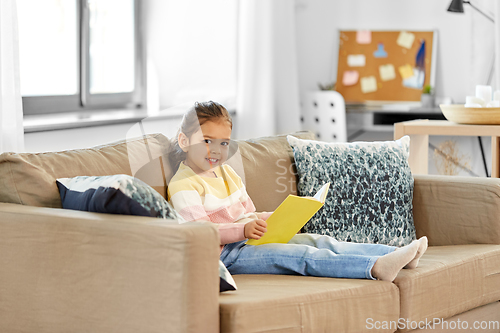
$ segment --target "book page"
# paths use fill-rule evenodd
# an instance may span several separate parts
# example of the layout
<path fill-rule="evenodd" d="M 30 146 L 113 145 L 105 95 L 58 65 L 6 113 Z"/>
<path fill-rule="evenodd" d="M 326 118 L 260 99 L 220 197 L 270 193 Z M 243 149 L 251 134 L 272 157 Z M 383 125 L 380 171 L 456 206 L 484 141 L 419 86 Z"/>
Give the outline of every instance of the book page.
<path fill-rule="evenodd" d="M 314 196 L 313 198 L 321 202 L 322 203 L 324 203 L 330 184 L 331 183 L 327 183 L 323 185 Z"/>

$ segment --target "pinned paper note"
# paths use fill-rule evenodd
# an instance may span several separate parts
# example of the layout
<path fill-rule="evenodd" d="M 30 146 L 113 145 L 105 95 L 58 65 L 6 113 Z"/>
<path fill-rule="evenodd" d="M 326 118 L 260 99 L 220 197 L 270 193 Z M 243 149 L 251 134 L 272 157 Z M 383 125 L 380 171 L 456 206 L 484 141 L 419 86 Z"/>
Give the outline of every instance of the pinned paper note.
<path fill-rule="evenodd" d="M 378 45 L 378 49 L 374 52 L 374 57 L 379 58 L 385 58 L 387 57 L 387 53 L 384 49 L 384 45 L 383 43 L 379 43 Z"/>
<path fill-rule="evenodd" d="M 398 69 L 400 74 L 403 79 L 405 79 L 409 78 L 413 76 L 413 69 L 411 65 L 407 64 L 403 66 L 400 66 Z"/>
<path fill-rule="evenodd" d="M 343 75 L 343 79 L 342 82 L 344 86 L 350 86 L 354 85 L 358 82 L 359 76 L 359 72 L 354 70 L 349 70 L 351 71 L 345 71 Z"/>
<path fill-rule="evenodd" d="M 356 36 L 356 40 L 358 44 L 370 44 L 372 39 L 371 36 L 371 31 L 369 30 L 358 30 Z"/>
<path fill-rule="evenodd" d="M 398 37 L 397 41 L 397 45 L 410 49 L 412 46 L 415 39 L 415 35 L 412 33 L 404 31 L 401 31 Z"/>
<path fill-rule="evenodd" d="M 361 54 L 358 54 L 354 55 L 348 55 L 347 60 L 348 66 L 353 67 L 364 67 L 366 63 L 366 59 L 365 55 Z"/>
<path fill-rule="evenodd" d="M 364 93 L 369 93 L 377 91 L 377 82 L 375 76 L 367 76 L 369 77 L 365 77 L 361 78 L 361 91 Z"/>
<path fill-rule="evenodd" d="M 379 66 L 379 70 L 380 76 L 382 81 L 387 81 L 395 79 L 396 77 L 395 69 L 393 65 L 391 64 L 386 64 L 388 65 L 383 65 Z"/>
<path fill-rule="evenodd" d="M 411 77 L 403 79 L 403 86 L 415 89 L 420 90 L 424 87 L 423 86 L 425 79 L 425 72 L 417 68 L 413 68 L 413 74 Z"/>

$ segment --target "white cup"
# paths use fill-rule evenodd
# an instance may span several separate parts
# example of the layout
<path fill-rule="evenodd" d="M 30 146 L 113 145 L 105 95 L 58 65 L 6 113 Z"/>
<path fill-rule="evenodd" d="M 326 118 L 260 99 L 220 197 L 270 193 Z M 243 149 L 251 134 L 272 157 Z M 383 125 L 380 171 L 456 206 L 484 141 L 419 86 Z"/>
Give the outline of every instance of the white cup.
<path fill-rule="evenodd" d="M 496 101 L 500 101 L 500 90 L 498 90 L 494 92 L 494 96 L 493 100 Z"/>
<path fill-rule="evenodd" d="M 481 98 L 484 102 L 487 105 L 492 99 L 492 88 L 491 86 L 481 85 L 477 85 L 476 88 L 476 97 Z"/>
<path fill-rule="evenodd" d="M 481 107 L 486 105 L 483 99 L 475 96 L 466 96 L 466 101 L 465 105 L 467 106 L 474 105 L 474 107 Z M 478 105 L 480 106 L 475 106 Z"/>

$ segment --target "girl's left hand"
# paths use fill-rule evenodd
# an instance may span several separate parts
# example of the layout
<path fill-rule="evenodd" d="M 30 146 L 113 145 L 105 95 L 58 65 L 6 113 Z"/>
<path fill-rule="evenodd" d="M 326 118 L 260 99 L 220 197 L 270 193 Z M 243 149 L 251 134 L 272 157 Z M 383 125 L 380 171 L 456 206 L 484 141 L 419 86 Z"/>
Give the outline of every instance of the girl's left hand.
<path fill-rule="evenodd" d="M 258 240 L 259 239 L 264 235 L 267 230 L 267 224 L 264 220 L 260 219 L 255 219 L 257 220 L 252 220 L 252 221 L 245 224 L 244 228 L 244 232 L 245 238 L 254 239 Z"/>

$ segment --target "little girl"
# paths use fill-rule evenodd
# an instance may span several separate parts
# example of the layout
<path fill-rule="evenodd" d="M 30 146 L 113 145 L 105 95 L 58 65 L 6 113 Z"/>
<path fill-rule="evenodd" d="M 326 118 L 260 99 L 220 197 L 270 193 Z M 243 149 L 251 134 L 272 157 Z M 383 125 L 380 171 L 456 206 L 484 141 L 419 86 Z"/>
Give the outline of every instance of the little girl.
<path fill-rule="evenodd" d="M 245 244 L 247 238 L 258 239 L 266 232 L 266 220 L 271 213 L 258 213 L 240 178 L 230 166 L 224 164 L 228 157 L 232 126 L 232 120 L 226 109 L 220 104 L 211 101 L 197 104 L 184 115 L 170 159 L 173 164 L 173 170 L 177 170 L 168 187 L 168 199 L 175 209 L 188 221 L 210 221 L 217 224 L 220 233 L 221 251 L 220 258 L 231 274 L 294 274 L 341 278 L 363 278 L 393 281 L 402 268 L 416 268 L 420 258 L 427 248 L 427 238 L 423 237 L 401 248 L 378 244 L 367 244 L 340 242 L 329 236 L 310 234 L 297 234 L 286 244 L 267 244 L 255 246 Z"/>

